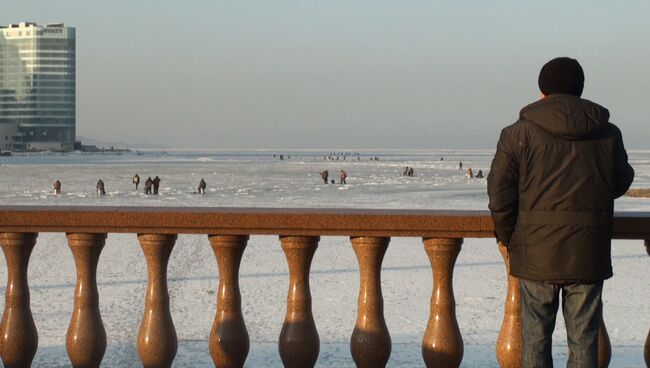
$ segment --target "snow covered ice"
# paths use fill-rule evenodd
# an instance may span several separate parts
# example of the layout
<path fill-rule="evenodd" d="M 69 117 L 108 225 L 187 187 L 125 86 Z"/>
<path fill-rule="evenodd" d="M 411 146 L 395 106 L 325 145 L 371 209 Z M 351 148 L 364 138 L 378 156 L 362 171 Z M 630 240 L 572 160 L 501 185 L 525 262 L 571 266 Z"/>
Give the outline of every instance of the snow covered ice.
<path fill-rule="evenodd" d="M 491 151 L 467 150 L 462 151 L 434 150 L 429 151 L 367 151 L 333 160 L 323 160 L 324 151 L 180 151 L 113 154 L 58 154 L 18 155 L 0 158 L 0 205 L 281 207 L 487 210 L 486 179 L 467 179 L 458 165 L 488 174 Z M 503 316 L 506 282 L 505 267 L 493 239 L 465 239 L 453 273 L 457 317 L 464 342 L 463 367 L 497 367 L 494 349 Z M 174 367 L 213 367 L 208 347 L 208 338 L 216 310 L 217 266 L 206 235 L 180 235 L 170 259 L 168 274 L 171 310 L 179 342 Z M 382 266 L 382 286 L 385 316 L 393 344 L 389 367 L 422 367 L 420 343 L 427 323 L 432 287 L 431 269 L 420 238 L 392 238 Z M 98 284 L 102 317 L 109 343 L 102 365 L 108 367 L 139 367 L 135 344 L 143 311 L 146 282 L 146 264 L 135 234 L 109 234 L 98 267 Z M 354 367 L 348 344 L 355 322 L 359 278 L 357 260 L 347 237 L 322 237 L 313 261 L 310 279 L 313 301 L 313 312 L 321 343 L 317 367 Z M 243 312 L 251 342 L 246 367 L 282 367 L 277 342 L 284 318 L 289 277 L 285 258 L 277 236 L 251 236 L 241 264 L 240 279 Z M 40 233 L 28 268 L 32 311 L 39 335 L 39 345 L 33 366 L 42 367 L 69 366 L 64 340 L 72 311 L 75 282 L 75 264 L 63 233 Z M 604 284 L 604 317 L 612 344 L 612 367 L 643 367 L 643 345 L 650 326 L 650 283 L 646 282 L 650 261 L 641 242 L 616 240 L 613 245 L 614 277 Z M 633 187 L 650 188 L 650 152 L 629 152 L 636 175 Z M 564 366 L 567 352 L 563 320 L 559 315 L 554 340 L 555 365 Z M 624 197 L 616 201 L 616 211 L 650 211 L 650 199 Z M 340 168 L 348 172 L 347 186 L 323 184 L 319 172 L 326 169 L 337 182 Z M 146 196 L 142 189 L 147 176 L 162 178 L 159 196 Z M 94 188 L 99 179 L 104 180 L 107 196 L 98 197 Z M 54 196 L 51 184 L 58 178 L 62 183 L 62 195 Z M 200 178 L 207 182 L 206 195 L 195 194 Z M 415 167 L 415 177 L 400 177 L 405 166 Z M 137 192 L 130 178 L 137 172 L 142 180 Z M 0 280 L 6 280 L 6 265 L 0 261 Z M 368 159 L 378 155 L 379 161 Z"/>

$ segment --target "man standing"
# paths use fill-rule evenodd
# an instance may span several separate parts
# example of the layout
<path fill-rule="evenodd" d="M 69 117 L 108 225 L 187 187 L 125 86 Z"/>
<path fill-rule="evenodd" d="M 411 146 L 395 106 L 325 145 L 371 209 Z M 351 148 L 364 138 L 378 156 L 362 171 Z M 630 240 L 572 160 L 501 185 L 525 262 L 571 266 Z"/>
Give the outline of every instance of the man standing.
<path fill-rule="evenodd" d="M 320 174 L 324 182 L 324 184 L 328 184 L 328 179 L 329 175 L 328 170 L 324 170 L 323 172 L 320 172 Z"/>
<path fill-rule="evenodd" d="M 152 177 L 148 177 L 144 184 L 145 188 L 145 194 L 150 195 L 148 194 L 152 194 L 152 188 L 153 182 L 151 178 Z"/>
<path fill-rule="evenodd" d="M 508 247 L 510 274 L 519 278 L 522 301 L 522 367 L 552 367 L 551 340 L 561 291 L 562 305 L 568 339 L 569 354 L 567 367 L 597 367 L 598 335 L 602 313 L 601 294 L 604 280 L 612 276 L 611 255 L 612 224 L 614 201 L 628 189 L 634 177 L 634 171 L 629 164 L 619 128 L 609 122 L 609 113 L 606 108 L 580 97 L 584 87 L 584 75 L 580 64 L 574 59 L 563 57 L 551 60 L 542 67 L 538 81 L 543 98 L 523 108 L 518 121 L 502 130 L 488 178 L 489 206 L 494 223 L 497 240 Z"/>
<path fill-rule="evenodd" d="M 61 182 L 57 179 L 54 183 L 53 185 L 54 193 L 57 195 L 61 194 Z"/>
<path fill-rule="evenodd" d="M 154 195 L 158 195 L 159 187 L 161 179 L 157 176 L 155 176 L 152 181 L 153 187 L 153 193 Z"/>
<path fill-rule="evenodd" d="M 207 185 L 203 178 L 202 177 L 198 186 L 198 193 L 200 194 L 204 194 L 205 190 Z"/>
<path fill-rule="evenodd" d="M 104 183 L 101 179 L 99 180 L 98 181 L 96 186 L 97 194 L 98 196 L 102 196 L 105 195 L 105 188 Z"/>

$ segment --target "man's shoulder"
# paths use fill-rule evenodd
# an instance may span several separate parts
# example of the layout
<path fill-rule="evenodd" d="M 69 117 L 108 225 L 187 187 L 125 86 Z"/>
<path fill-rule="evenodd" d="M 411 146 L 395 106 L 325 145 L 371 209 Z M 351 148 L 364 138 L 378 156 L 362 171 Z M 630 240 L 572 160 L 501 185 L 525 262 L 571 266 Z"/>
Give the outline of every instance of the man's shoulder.
<path fill-rule="evenodd" d="M 502 135 L 509 136 L 515 135 L 527 130 L 534 126 L 534 123 L 520 116 L 515 122 L 507 126 L 502 129 Z"/>
<path fill-rule="evenodd" d="M 616 125 L 614 123 L 608 122 L 605 127 L 605 129 L 607 129 L 615 133 L 616 135 L 621 136 L 622 134 L 620 128 Z"/>

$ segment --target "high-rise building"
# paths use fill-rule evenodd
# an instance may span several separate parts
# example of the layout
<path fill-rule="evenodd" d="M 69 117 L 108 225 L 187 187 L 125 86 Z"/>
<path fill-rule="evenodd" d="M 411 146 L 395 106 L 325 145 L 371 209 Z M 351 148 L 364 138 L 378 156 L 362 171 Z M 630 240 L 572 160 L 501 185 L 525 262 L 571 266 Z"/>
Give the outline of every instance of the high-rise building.
<path fill-rule="evenodd" d="M 76 108 L 76 73 L 75 28 L 67 27 L 62 24 L 51 24 L 40 26 L 34 23 L 20 23 L 0 27 L 0 149 L 29 150 L 72 150 L 75 142 Z"/>

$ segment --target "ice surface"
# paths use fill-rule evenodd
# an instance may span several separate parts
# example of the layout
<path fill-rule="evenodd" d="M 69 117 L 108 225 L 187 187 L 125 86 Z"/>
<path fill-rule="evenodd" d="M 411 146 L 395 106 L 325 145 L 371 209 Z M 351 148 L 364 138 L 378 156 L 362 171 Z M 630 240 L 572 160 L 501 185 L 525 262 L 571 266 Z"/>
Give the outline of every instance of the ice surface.
<path fill-rule="evenodd" d="M 487 209 L 486 180 L 467 180 L 457 163 L 488 173 L 491 151 L 391 151 L 361 152 L 360 161 L 354 156 L 332 161 L 322 159 L 328 152 L 233 151 L 148 153 L 113 155 L 62 154 L 0 157 L 0 204 L 52 205 L 323 207 L 422 209 Z M 455 268 L 454 283 L 458 320 L 466 348 L 462 367 L 497 367 L 494 349 L 502 318 L 506 280 L 505 269 L 493 239 L 466 239 Z M 172 313 L 180 344 L 174 367 L 212 367 L 207 341 L 216 310 L 217 266 L 206 236 L 180 235 L 171 257 L 168 274 Z M 146 281 L 146 265 L 135 234 L 109 234 L 98 268 L 101 313 L 109 337 L 103 367 L 139 367 L 135 343 L 143 310 Z M 389 367 L 422 367 L 420 345 L 428 316 L 432 285 L 431 268 L 419 238 L 393 238 L 383 262 L 382 281 L 386 321 L 394 344 Z M 348 344 L 355 321 L 359 277 L 356 257 L 346 237 L 323 237 L 315 255 L 310 277 L 314 316 L 322 344 L 317 367 L 354 367 Z M 252 236 L 243 257 L 240 280 L 244 315 L 252 343 L 246 367 L 281 367 L 277 343 L 285 313 L 288 278 L 287 264 L 276 236 Z M 74 262 L 63 234 L 40 234 L 30 262 L 29 275 L 32 309 L 39 334 L 39 349 L 33 366 L 56 367 L 70 366 L 65 349 L 65 336 L 72 310 L 75 281 Z M 642 347 L 650 326 L 648 268 L 650 262 L 641 241 L 615 241 L 613 247 L 614 277 L 605 283 L 604 314 L 613 347 L 612 367 L 643 367 Z M 650 152 L 630 152 L 630 159 L 637 173 L 633 187 L 650 187 Z M 133 188 L 131 177 L 137 172 L 142 180 L 155 175 L 162 177 L 160 196 L 147 196 Z M 563 320 L 559 316 L 554 339 L 555 364 L 562 367 L 567 356 Z M 650 210 L 650 199 L 622 198 L 615 203 L 618 211 Z M 326 168 L 338 183 L 338 169 L 348 172 L 348 186 L 322 184 L 319 173 Z M 95 184 L 100 177 L 105 183 L 107 196 L 96 197 Z M 54 196 L 50 187 L 56 178 L 62 180 L 62 196 Z M 209 184 L 203 197 L 194 193 L 201 177 Z M 399 176 L 406 165 L 415 167 L 415 177 Z M 0 261 L 0 280 L 6 280 L 6 266 Z M 380 161 L 369 161 L 369 156 L 379 156 Z M 272 157 L 284 153 L 285 161 Z"/>

